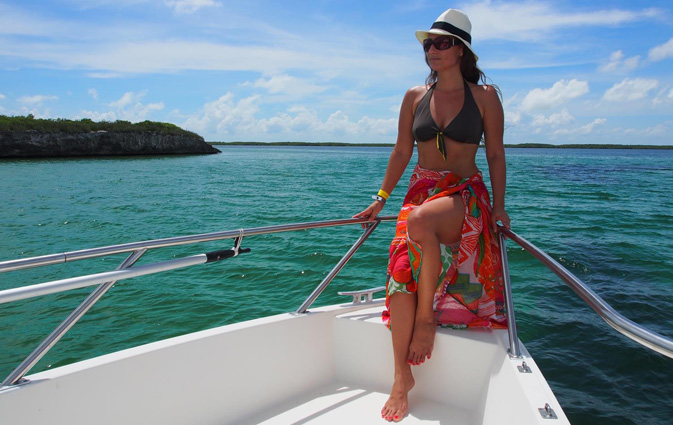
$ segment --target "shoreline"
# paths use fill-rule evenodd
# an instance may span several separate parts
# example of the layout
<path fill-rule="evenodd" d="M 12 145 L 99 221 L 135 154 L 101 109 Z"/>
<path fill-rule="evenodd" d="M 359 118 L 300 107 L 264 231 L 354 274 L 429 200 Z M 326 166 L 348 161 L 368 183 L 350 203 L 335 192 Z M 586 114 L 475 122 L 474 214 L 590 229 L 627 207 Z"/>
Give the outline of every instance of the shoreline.
<path fill-rule="evenodd" d="M 504 148 L 529 148 L 552 149 L 623 149 L 632 150 L 636 149 L 651 150 L 673 150 L 673 145 L 631 145 L 609 144 L 565 144 L 559 145 L 528 143 L 521 144 L 505 144 Z M 232 142 L 206 142 L 214 146 L 224 146 L 228 145 L 235 146 L 282 146 L 339 147 L 393 147 L 396 145 L 389 143 L 356 143 L 334 142 L 262 142 L 240 141 Z M 480 148 L 485 147 L 481 143 Z"/>
<path fill-rule="evenodd" d="M 16 116 L 12 117 L 0 115 L 0 159 L 29 158 L 122 156 L 149 155 L 172 155 L 215 154 L 221 151 L 207 143 L 198 134 L 184 130 L 174 124 L 148 121 L 137 123 L 118 120 L 114 122 L 94 122 L 88 118 L 77 121 L 64 119 L 37 119 L 30 115 L 24 116 Z"/>

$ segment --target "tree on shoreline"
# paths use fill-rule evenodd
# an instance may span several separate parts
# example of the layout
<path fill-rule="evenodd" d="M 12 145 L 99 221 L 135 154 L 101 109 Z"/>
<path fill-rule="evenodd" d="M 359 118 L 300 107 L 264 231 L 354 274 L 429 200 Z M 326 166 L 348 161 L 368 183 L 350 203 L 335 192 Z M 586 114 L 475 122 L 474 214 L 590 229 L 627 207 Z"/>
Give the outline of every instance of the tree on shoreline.
<path fill-rule="evenodd" d="M 90 119 L 86 118 L 77 121 L 59 118 L 55 119 L 37 119 L 31 114 L 24 116 L 10 116 L 0 115 L 0 132 L 16 132 L 35 131 L 43 133 L 84 133 L 101 131 L 116 132 L 153 132 L 161 134 L 174 134 L 187 135 L 201 138 L 197 134 L 183 129 L 171 123 L 155 122 L 146 120 L 138 123 L 132 123 L 128 121 L 118 120 L 114 122 L 103 121 L 99 122 L 95 122 Z"/>

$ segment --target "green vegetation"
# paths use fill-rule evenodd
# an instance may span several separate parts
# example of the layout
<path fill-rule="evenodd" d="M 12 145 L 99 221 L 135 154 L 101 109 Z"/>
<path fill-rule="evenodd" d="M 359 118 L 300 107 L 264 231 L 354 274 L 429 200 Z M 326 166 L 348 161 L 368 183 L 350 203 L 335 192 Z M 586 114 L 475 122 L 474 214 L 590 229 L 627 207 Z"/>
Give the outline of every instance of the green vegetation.
<path fill-rule="evenodd" d="M 8 116 L 0 115 L 0 132 L 16 132 L 35 131 L 43 133 L 84 133 L 100 131 L 117 132 L 153 132 L 161 134 L 169 134 L 186 135 L 201 138 L 195 133 L 184 130 L 174 124 L 148 121 L 137 123 L 119 120 L 112 122 L 103 121 L 99 122 L 95 122 L 90 119 L 84 119 L 77 121 L 65 119 L 35 119 L 33 115 L 21 116 Z"/>
<path fill-rule="evenodd" d="M 8 116 L 0 115 L 0 132 L 16 132 L 35 131 L 43 133 L 84 133 L 100 131 L 119 132 L 153 132 L 161 134 L 170 134 L 185 135 L 200 138 L 198 134 L 183 129 L 171 123 L 145 121 L 138 123 L 132 123 L 128 121 L 118 120 L 114 122 L 103 121 L 95 122 L 90 119 L 83 119 L 76 121 L 65 119 L 36 119 L 33 115 L 21 116 Z M 505 144 L 506 148 L 536 148 L 567 149 L 651 149 L 672 150 L 673 146 L 669 145 L 630 145 L 608 144 L 570 144 L 558 145 L 534 143 L 525 143 L 521 144 Z M 393 147 L 395 144 L 367 143 L 313 142 L 266 142 L 236 141 L 234 142 L 207 142 L 212 145 L 278 146 L 337 146 L 352 147 L 356 146 L 367 147 Z"/>

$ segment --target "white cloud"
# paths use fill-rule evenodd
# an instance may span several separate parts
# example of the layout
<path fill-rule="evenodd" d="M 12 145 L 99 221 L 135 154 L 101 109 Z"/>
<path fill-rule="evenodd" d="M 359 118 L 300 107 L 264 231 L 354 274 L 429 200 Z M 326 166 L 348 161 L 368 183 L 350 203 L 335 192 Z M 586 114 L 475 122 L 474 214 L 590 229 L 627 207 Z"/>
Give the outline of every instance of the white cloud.
<path fill-rule="evenodd" d="M 555 83 L 551 88 L 547 89 L 536 88 L 530 91 L 525 97 L 521 103 L 521 108 L 528 112 L 541 109 L 548 109 L 556 107 L 568 102 L 573 99 L 588 93 L 589 86 L 587 81 L 581 81 L 574 79 L 569 81 L 561 80 Z"/>
<path fill-rule="evenodd" d="M 381 78 L 402 80 L 424 67 L 422 61 L 407 54 L 391 42 L 381 41 L 383 47 L 374 51 L 361 43 L 362 35 L 332 31 L 332 35 L 324 34 L 319 37 L 303 36 L 301 27 L 285 31 L 282 22 L 269 23 L 257 18 L 227 16 L 227 21 L 215 27 L 206 24 L 201 31 L 189 26 L 189 35 L 184 35 L 185 28 L 178 26 L 174 32 L 164 25 L 98 22 L 96 27 L 90 22 L 61 22 L 51 25 L 49 19 L 38 16 L 28 18 L 31 27 L 57 27 L 53 33 L 39 33 L 40 37 L 20 37 L 13 43 L 0 43 L 0 56 L 27 65 L 37 64 L 41 67 L 85 71 L 93 78 L 111 78 L 144 73 L 172 73 L 185 70 L 224 71 L 250 71 L 268 76 L 300 71 L 305 75 L 313 74 L 321 78 L 345 77 L 351 79 L 361 79 L 363 75 L 377 75 Z M 86 39 L 74 38 L 73 34 L 88 34 Z M 0 3 L 0 35 L 2 35 L 2 7 Z M 250 29 L 254 29 L 254 41 L 250 41 Z"/>
<path fill-rule="evenodd" d="M 57 96 L 45 95 L 34 95 L 32 96 L 23 96 L 18 99 L 18 102 L 25 105 L 42 105 L 45 101 L 57 100 L 58 98 Z"/>
<path fill-rule="evenodd" d="M 251 84 L 255 87 L 265 89 L 272 94 L 289 94 L 293 96 L 302 97 L 322 92 L 326 90 L 326 87 L 316 85 L 298 78 L 285 74 L 274 76 L 268 79 L 261 78 Z"/>
<path fill-rule="evenodd" d="M 606 91 L 603 97 L 605 100 L 618 102 L 625 101 L 632 101 L 645 98 L 650 92 L 658 87 L 658 81 L 654 79 L 637 78 L 633 79 L 626 78 L 621 82 L 614 85 Z"/>
<path fill-rule="evenodd" d="M 2 94 L 0 92 L 0 99 L 5 99 L 6 97 Z"/>
<path fill-rule="evenodd" d="M 332 113 L 325 120 L 321 119 L 317 112 L 304 106 L 292 107 L 285 111 L 270 117 L 257 117 L 261 110 L 259 105 L 261 96 L 253 96 L 237 101 L 232 93 L 227 93 L 215 101 L 207 103 L 199 112 L 188 118 L 184 125 L 185 128 L 196 132 L 211 140 L 257 140 L 261 141 L 284 140 L 341 141 L 348 139 L 368 140 L 373 137 L 393 136 L 397 130 L 397 118 L 373 118 L 365 116 L 353 121 L 345 112 L 339 110 Z"/>
<path fill-rule="evenodd" d="M 146 93 L 146 92 L 137 93 L 131 92 L 125 92 L 119 100 L 111 102 L 109 105 L 116 108 L 123 108 L 134 102 L 139 102 Z"/>
<path fill-rule="evenodd" d="M 81 115 L 96 121 L 104 120 L 107 121 L 124 120 L 133 122 L 137 122 L 146 120 L 152 112 L 161 110 L 165 107 L 163 102 L 144 104 L 140 101 L 147 94 L 147 90 L 139 93 L 131 92 L 127 92 L 118 100 L 109 103 L 109 106 L 116 109 L 113 111 L 107 111 L 103 112 L 82 110 Z"/>
<path fill-rule="evenodd" d="M 25 36 L 43 38 L 44 42 L 35 42 L 33 46 L 46 49 L 53 48 L 60 49 L 64 55 L 69 53 L 65 50 L 72 43 L 76 44 L 73 48 L 82 47 L 82 34 L 87 34 L 86 41 L 93 44 L 101 45 L 101 40 L 139 40 L 162 31 L 162 27 L 145 20 L 141 22 L 128 19 L 109 21 L 104 21 L 93 19 L 83 19 L 80 15 L 81 10 L 92 6 L 93 0 L 83 0 L 80 9 L 72 10 L 65 4 L 57 6 L 59 13 L 62 17 L 55 17 L 55 13 L 49 13 L 49 7 L 31 8 L 26 2 L 14 1 L 11 6 L 5 2 L 0 4 L 0 35 L 17 36 L 12 43 L 17 52 L 29 47 L 25 43 Z M 112 0 L 108 2 L 120 6 L 121 0 Z M 52 42 L 58 39 L 58 43 Z M 138 0 L 144 2 L 148 0 Z"/>
<path fill-rule="evenodd" d="M 89 88 L 87 93 L 95 100 L 99 99 L 98 98 L 98 93 L 96 89 L 91 88 L 90 90 Z"/>
<path fill-rule="evenodd" d="M 397 119 L 373 119 L 365 116 L 356 121 L 352 121 L 348 115 L 341 111 L 336 111 L 330 115 L 326 121 L 316 123 L 316 130 L 321 133 L 326 133 L 335 136 L 345 135 L 352 136 L 365 136 L 369 134 L 384 135 L 396 130 Z"/>
<path fill-rule="evenodd" d="M 635 56 L 630 58 L 626 58 L 621 50 L 617 50 L 610 55 L 609 62 L 603 65 L 598 68 L 600 72 L 630 71 L 636 68 L 639 64 L 640 56 Z"/>
<path fill-rule="evenodd" d="M 261 119 L 258 121 L 261 131 L 265 133 L 274 132 L 284 133 L 291 132 L 298 133 L 312 131 L 319 120 L 317 113 L 305 107 L 294 107 L 289 109 L 286 113 L 267 119 Z"/>
<path fill-rule="evenodd" d="M 509 98 L 504 100 L 503 104 L 504 116 L 505 123 L 507 124 L 516 126 L 520 123 L 522 118 L 522 114 L 518 107 L 513 106 L 519 100 L 519 96 L 520 95 L 516 94 Z"/>
<path fill-rule="evenodd" d="M 204 7 L 217 7 L 221 6 L 221 3 L 211 0 L 166 0 L 166 5 L 172 8 L 176 14 L 191 14 Z"/>
<path fill-rule="evenodd" d="M 635 136 L 642 137 L 666 137 L 666 140 L 669 140 L 670 130 L 668 126 L 671 122 L 666 122 L 642 129 L 628 128 L 630 129 L 621 130 L 627 135 L 635 137 Z"/>
<path fill-rule="evenodd" d="M 364 116 L 355 121 L 342 111 L 335 111 L 324 121 L 319 118 L 318 114 L 305 108 L 294 108 L 283 114 L 267 119 L 259 119 L 259 127 L 266 133 L 278 132 L 285 135 L 308 138 L 319 141 L 336 140 L 342 140 L 346 137 L 364 140 L 370 137 L 393 136 L 397 130 L 397 118 L 383 118 L 377 119 Z"/>
<path fill-rule="evenodd" d="M 521 120 L 522 116 L 521 112 L 517 110 L 513 110 L 505 109 L 504 112 L 504 117 L 505 123 L 512 125 L 517 125 Z"/>
<path fill-rule="evenodd" d="M 543 126 L 548 125 L 554 127 L 561 125 L 567 124 L 575 119 L 566 109 L 561 110 L 563 111 L 552 114 L 548 117 L 541 114 L 534 114 L 532 126 Z"/>
<path fill-rule="evenodd" d="M 97 122 L 100 121 L 108 121 L 112 122 L 117 120 L 117 117 L 115 113 L 111 111 L 101 113 L 96 111 L 88 111 L 84 110 L 80 113 L 82 117 L 90 119 Z"/>
<path fill-rule="evenodd" d="M 15 110 L 8 112 L 12 115 L 22 115 L 24 116 L 30 114 L 36 118 L 43 119 L 55 118 L 51 111 L 49 107 L 43 108 L 43 104 L 33 104 L 31 105 L 26 105 L 22 106 L 17 110 Z"/>
<path fill-rule="evenodd" d="M 663 136 L 670 135 L 670 131 L 668 127 L 668 126 L 662 123 L 645 129 L 645 134 L 648 136 Z"/>
<path fill-rule="evenodd" d="M 184 125 L 186 129 L 194 131 L 200 134 L 206 134 L 229 135 L 238 131 L 247 129 L 254 130 L 255 120 L 254 115 L 259 109 L 257 102 L 260 96 L 256 95 L 235 102 L 233 93 L 229 92 L 218 99 L 214 101 L 206 103 L 203 108 L 192 116 L 188 118 Z M 247 140 L 253 140 L 249 138 Z"/>
<path fill-rule="evenodd" d="M 673 58 L 673 38 L 672 38 L 663 44 L 655 47 L 649 50 L 649 59 L 653 61 L 658 61 L 670 58 Z"/>
<path fill-rule="evenodd" d="M 55 25 L 46 20 L 39 22 L 43 25 L 38 25 L 38 20 L 33 17 L 32 13 L 24 12 L 4 4 L 0 4 L 0 35 L 26 35 L 31 36 L 49 34 L 49 32 L 55 30 Z"/>
<path fill-rule="evenodd" d="M 497 3 L 486 0 L 480 3 L 466 5 L 461 8 L 468 14 L 472 23 L 473 35 L 477 40 L 494 39 L 503 39 L 527 41 L 534 41 L 542 35 L 557 31 L 564 28 L 595 26 L 614 26 L 641 20 L 657 19 L 661 12 L 655 9 L 645 9 L 641 11 L 635 11 L 615 9 L 606 9 L 589 12 L 575 11 L 569 8 L 556 8 L 550 3 L 531 1 L 503 3 Z"/>
<path fill-rule="evenodd" d="M 154 15 L 141 18 L 116 19 L 112 13 L 84 19 L 79 10 L 66 10 L 57 17 L 46 10 L 29 10 L 24 6 L 6 6 L 0 1 L 0 39 L 9 34 L 12 42 L 0 43 L 0 66 L 17 63 L 21 66 L 71 71 L 80 70 L 90 78 L 120 78 L 134 74 L 179 72 L 196 70 L 253 72 L 266 78 L 280 74 L 300 75 L 313 80 L 313 90 L 330 78 L 343 78 L 361 81 L 363 75 L 375 75 L 390 82 L 401 81 L 406 85 L 409 77 L 426 66 L 417 56 L 411 56 L 393 40 L 377 38 L 377 50 L 360 41 L 375 30 L 355 31 L 353 23 L 323 26 L 319 37 L 315 37 L 317 23 L 309 19 L 315 17 L 309 12 L 307 17 L 293 25 L 294 19 L 270 19 L 275 10 L 284 8 L 281 3 L 270 5 L 266 14 L 258 14 L 251 8 L 237 13 L 239 8 L 221 0 L 169 1 L 150 2 L 142 0 L 150 9 L 141 13 Z M 171 25 L 166 25 L 166 17 L 149 12 L 156 3 L 168 13 L 167 7 L 188 11 L 197 8 L 200 15 L 183 19 L 171 18 Z M 128 5 L 130 0 L 70 0 L 81 3 L 81 8 L 88 8 L 88 3 Z"/>
<path fill-rule="evenodd" d="M 170 72 L 193 69 L 212 71 L 241 71 L 270 72 L 290 68 L 296 68 L 299 63 L 303 69 L 320 67 L 318 56 L 305 52 L 294 52 L 287 49 L 258 46 L 233 46 L 204 41 L 140 41 L 129 43 L 112 43 L 80 50 L 64 48 L 51 49 L 46 46 L 29 46 L 34 49 L 31 54 L 22 49 L 9 53 L 9 56 L 16 56 L 31 59 L 35 57 L 59 67 L 93 69 L 104 77 L 113 74 Z"/>
<path fill-rule="evenodd" d="M 554 135 L 584 135 L 592 133 L 596 127 L 605 124 L 607 120 L 604 118 L 598 118 L 590 123 L 583 126 L 571 129 L 565 128 L 559 129 L 554 132 Z"/>
<path fill-rule="evenodd" d="M 123 74 L 122 73 L 114 72 L 92 72 L 87 74 L 88 77 L 93 78 L 104 79 L 119 78 L 123 76 Z"/>
<path fill-rule="evenodd" d="M 364 135 L 371 134 L 383 136 L 392 136 L 397 134 L 398 126 L 398 118 L 380 118 L 376 119 L 365 116 L 358 121 L 358 134 Z M 393 138 L 388 140 L 393 141 Z"/>
<path fill-rule="evenodd" d="M 396 102 L 396 103 L 391 106 L 390 105 L 389 111 L 394 113 L 396 116 L 400 114 L 401 108 L 401 102 Z"/>
<path fill-rule="evenodd" d="M 653 99 L 652 101 L 654 106 L 659 106 L 663 104 L 667 104 L 673 102 L 673 89 L 670 90 L 668 86 L 660 89 Z"/>
<path fill-rule="evenodd" d="M 145 105 L 139 104 L 135 106 L 133 111 L 132 111 L 127 119 L 140 121 L 145 119 L 151 112 L 156 111 L 163 110 L 164 106 L 165 106 L 163 102 L 159 102 L 157 103 L 153 103 Z"/>

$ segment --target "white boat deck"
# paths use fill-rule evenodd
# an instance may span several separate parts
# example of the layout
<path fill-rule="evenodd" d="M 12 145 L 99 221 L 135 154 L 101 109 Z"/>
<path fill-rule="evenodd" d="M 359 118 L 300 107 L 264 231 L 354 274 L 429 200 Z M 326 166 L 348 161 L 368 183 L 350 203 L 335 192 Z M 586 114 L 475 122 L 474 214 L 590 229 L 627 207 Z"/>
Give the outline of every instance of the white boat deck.
<path fill-rule="evenodd" d="M 321 307 L 301 316 L 285 314 L 217 328 L 142 346 L 29 376 L 31 383 L 0 392 L 0 411 L 6 423 L 55 424 L 210 424 L 214 425 L 281 424 L 344 424 L 348 425 L 388 423 L 379 416 L 392 385 L 393 365 L 391 336 L 381 321 L 382 306 L 347 306 Z M 568 421 L 541 373 L 524 348 L 524 356 L 533 373 L 523 374 L 516 369 L 523 361 L 507 357 L 507 332 L 502 330 L 438 330 L 432 359 L 414 369 L 416 387 L 410 392 L 409 413 L 402 424 L 503 425 L 547 425 L 553 421 L 542 418 L 537 409 L 549 403 L 559 417 L 552 425 L 566 425 Z"/>
<path fill-rule="evenodd" d="M 333 383 L 327 386 L 310 391 L 287 402 L 240 422 L 241 425 L 251 425 L 255 424 L 266 425 L 308 424 L 317 425 L 350 424 L 389 424 L 380 415 L 380 410 L 388 398 L 388 394 L 374 390 L 337 383 Z M 426 425 L 438 424 L 467 425 L 473 423 L 469 419 L 469 412 L 440 403 L 426 400 L 421 397 L 415 397 L 412 392 L 410 399 L 410 405 L 414 407 L 407 417 L 403 420 L 403 424 L 422 424 Z"/>
<path fill-rule="evenodd" d="M 381 388 L 376 389 L 363 384 L 362 380 L 356 379 L 357 383 L 342 381 L 331 382 L 327 385 L 311 390 L 241 421 L 240 425 L 271 425 L 302 424 L 321 425 L 344 424 L 388 424 L 389 422 L 381 418 L 380 411 L 387 400 L 389 393 Z M 469 412 L 463 409 L 440 402 L 429 400 L 412 390 L 409 401 L 412 407 L 403 424 L 438 424 L 467 425 L 472 424 Z M 383 327 L 381 317 L 381 307 L 377 307 L 335 316 L 335 324 L 346 336 L 355 330 L 341 329 L 340 328 L 350 327 L 348 321 L 360 322 L 359 328 L 364 321 L 368 326 Z M 388 358 L 391 351 L 380 353 L 381 359 Z M 393 350 L 390 345 L 383 344 L 382 350 Z M 366 371 L 359 371 L 357 375 L 366 376 Z M 353 334 L 354 341 L 361 339 Z M 392 379 L 392 367 L 388 373 Z M 359 369 L 355 364 L 353 370 Z M 342 377 L 348 372 L 341 373 Z M 390 335 L 384 335 L 389 339 Z"/>

